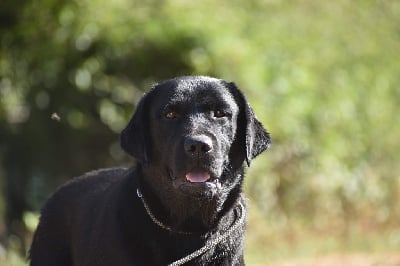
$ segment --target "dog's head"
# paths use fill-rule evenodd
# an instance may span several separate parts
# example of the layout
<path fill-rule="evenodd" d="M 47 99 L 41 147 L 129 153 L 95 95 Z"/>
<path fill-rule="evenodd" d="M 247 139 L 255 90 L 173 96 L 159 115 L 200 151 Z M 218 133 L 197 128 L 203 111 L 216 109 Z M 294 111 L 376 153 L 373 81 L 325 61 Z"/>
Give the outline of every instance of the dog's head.
<path fill-rule="evenodd" d="M 164 81 L 154 86 L 140 101 L 135 114 L 121 135 L 121 145 L 124 150 L 138 160 L 147 174 L 146 181 L 152 188 L 167 208 L 175 208 L 178 202 L 189 200 L 203 203 L 215 199 L 223 202 L 232 190 L 241 186 L 243 169 L 245 161 L 249 166 L 252 159 L 269 147 L 270 137 L 255 116 L 244 96 L 234 84 L 208 77 L 190 76 Z"/>

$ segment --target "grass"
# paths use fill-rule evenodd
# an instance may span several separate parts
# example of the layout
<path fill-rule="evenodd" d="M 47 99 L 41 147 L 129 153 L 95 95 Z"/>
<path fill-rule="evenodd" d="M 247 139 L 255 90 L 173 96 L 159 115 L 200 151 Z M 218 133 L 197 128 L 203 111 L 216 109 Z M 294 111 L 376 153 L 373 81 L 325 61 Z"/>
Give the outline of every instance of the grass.
<path fill-rule="evenodd" d="M 400 228 L 392 226 L 384 227 L 379 226 L 373 227 L 366 227 L 362 221 L 351 220 L 346 226 L 334 226 L 328 223 L 322 226 L 297 220 L 276 221 L 263 219 L 253 206 L 250 210 L 249 221 L 246 238 L 245 258 L 248 265 L 281 265 L 281 262 L 290 261 L 299 262 L 292 264 L 288 263 L 287 265 L 318 265 L 318 263 L 300 264 L 301 261 L 319 258 L 334 258 L 347 259 L 357 262 L 346 264 L 340 263 L 336 264 L 322 263 L 320 265 L 358 265 L 357 260 L 358 257 L 371 261 L 381 256 L 385 257 L 385 254 L 396 254 L 396 264 L 386 264 L 389 265 L 400 265 L 400 252 L 397 250 L 400 245 Z M 373 263 L 364 265 L 387 265 L 385 264 L 376 264 Z"/>

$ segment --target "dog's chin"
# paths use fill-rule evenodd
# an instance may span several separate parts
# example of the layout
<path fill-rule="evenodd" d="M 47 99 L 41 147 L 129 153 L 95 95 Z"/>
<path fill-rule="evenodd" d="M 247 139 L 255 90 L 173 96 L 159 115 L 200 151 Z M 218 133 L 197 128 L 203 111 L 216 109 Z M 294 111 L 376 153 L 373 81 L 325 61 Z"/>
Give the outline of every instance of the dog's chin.
<path fill-rule="evenodd" d="M 173 182 L 173 186 L 178 192 L 190 197 L 199 198 L 206 198 L 210 199 L 213 198 L 219 194 L 220 194 L 222 188 L 220 183 L 219 183 L 218 179 L 213 180 L 215 181 L 195 182 L 190 182 L 186 180 L 182 179 L 176 179 L 171 182 Z"/>
<path fill-rule="evenodd" d="M 228 193 L 228 188 L 221 178 L 222 173 L 205 168 L 193 168 L 189 170 L 173 171 L 169 168 L 168 171 L 170 185 L 169 190 L 165 203 L 169 211 L 174 218 L 174 222 L 180 230 L 187 231 L 200 231 L 214 227 L 218 218 L 218 214 L 222 209 Z"/>

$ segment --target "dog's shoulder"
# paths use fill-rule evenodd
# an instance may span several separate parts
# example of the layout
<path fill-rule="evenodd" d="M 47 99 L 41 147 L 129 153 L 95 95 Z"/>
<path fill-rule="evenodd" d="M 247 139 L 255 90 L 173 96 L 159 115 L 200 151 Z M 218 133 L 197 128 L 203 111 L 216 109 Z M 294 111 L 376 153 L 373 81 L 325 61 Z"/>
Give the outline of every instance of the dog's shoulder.
<path fill-rule="evenodd" d="M 119 202 L 119 195 L 127 193 L 120 188 L 124 188 L 134 180 L 136 176 L 134 169 L 120 168 L 109 168 L 89 172 L 81 176 L 74 178 L 57 189 L 48 199 L 44 205 L 41 212 L 40 222 L 35 234 L 32 244 L 30 255 L 32 262 L 45 261 L 51 261 L 50 259 L 42 258 L 46 252 L 52 253 L 53 257 L 58 256 L 57 259 L 68 260 L 73 256 L 77 256 L 79 265 L 88 265 L 81 262 L 91 254 L 98 254 L 97 249 L 118 235 L 114 229 L 119 227 L 115 224 L 116 211 L 116 207 Z M 97 263 L 94 265 L 112 265 L 110 264 L 101 264 Z M 114 240 L 115 245 L 119 243 Z M 74 239 L 79 236 L 78 240 Z"/>

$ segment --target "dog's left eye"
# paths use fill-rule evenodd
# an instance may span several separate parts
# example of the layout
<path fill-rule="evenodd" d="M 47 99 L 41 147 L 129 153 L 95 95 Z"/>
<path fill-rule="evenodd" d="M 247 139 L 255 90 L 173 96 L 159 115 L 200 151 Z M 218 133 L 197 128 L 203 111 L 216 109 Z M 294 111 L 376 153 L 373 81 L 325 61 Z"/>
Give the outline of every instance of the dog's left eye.
<path fill-rule="evenodd" d="M 225 115 L 227 114 L 223 111 L 218 109 L 214 111 L 214 117 L 219 118 L 227 116 Z"/>
<path fill-rule="evenodd" d="M 168 119 L 175 119 L 177 117 L 177 113 L 174 111 L 167 111 L 164 115 L 165 118 Z"/>

